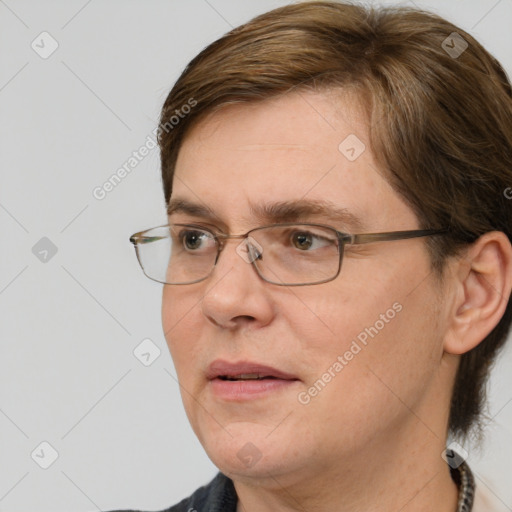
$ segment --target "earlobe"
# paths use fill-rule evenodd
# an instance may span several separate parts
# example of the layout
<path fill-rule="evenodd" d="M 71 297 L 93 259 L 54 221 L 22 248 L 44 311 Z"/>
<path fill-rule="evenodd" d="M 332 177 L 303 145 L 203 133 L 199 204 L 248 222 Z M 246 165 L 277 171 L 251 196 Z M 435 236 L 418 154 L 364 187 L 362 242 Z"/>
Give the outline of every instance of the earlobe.
<path fill-rule="evenodd" d="M 449 328 L 445 336 L 444 351 L 453 354 L 463 354 L 473 349 L 490 333 L 499 322 L 504 313 L 509 300 L 512 286 L 512 247 L 505 233 L 495 231 L 484 234 L 473 243 L 458 261 L 458 270 L 456 276 L 457 297 L 453 304 Z"/>

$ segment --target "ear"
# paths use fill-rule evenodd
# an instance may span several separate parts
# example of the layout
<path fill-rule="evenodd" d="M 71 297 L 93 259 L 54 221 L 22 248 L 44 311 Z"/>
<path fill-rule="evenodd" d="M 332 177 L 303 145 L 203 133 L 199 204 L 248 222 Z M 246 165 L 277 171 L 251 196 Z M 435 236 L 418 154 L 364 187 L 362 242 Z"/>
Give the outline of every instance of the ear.
<path fill-rule="evenodd" d="M 451 306 L 449 327 L 445 335 L 444 346 L 445 351 L 452 354 L 463 354 L 477 346 L 493 329 L 499 322 L 504 313 L 511 294 L 512 282 L 512 246 L 506 235 L 502 232 L 494 231 L 483 235 L 472 244 L 464 255 L 457 260 L 455 272 L 456 280 L 456 290 L 455 299 Z"/>

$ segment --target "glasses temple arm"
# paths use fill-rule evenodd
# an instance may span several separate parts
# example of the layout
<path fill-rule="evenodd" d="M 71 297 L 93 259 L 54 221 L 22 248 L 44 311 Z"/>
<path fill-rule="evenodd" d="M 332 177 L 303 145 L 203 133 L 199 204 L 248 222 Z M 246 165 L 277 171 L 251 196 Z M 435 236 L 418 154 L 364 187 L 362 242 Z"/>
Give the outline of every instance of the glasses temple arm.
<path fill-rule="evenodd" d="M 367 233 L 363 234 L 347 235 L 349 237 L 346 243 L 353 244 L 362 244 L 383 241 L 390 241 L 415 238 L 429 236 L 439 235 L 447 233 L 448 229 L 436 230 L 417 230 L 401 231 L 378 233 Z"/>

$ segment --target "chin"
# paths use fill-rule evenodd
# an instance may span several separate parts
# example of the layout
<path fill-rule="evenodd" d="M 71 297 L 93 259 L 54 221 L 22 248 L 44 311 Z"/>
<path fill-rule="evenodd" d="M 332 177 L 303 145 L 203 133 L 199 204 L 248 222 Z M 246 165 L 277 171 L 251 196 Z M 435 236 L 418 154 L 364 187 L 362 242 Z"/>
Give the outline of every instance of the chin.
<path fill-rule="evenodd" d="M 250 460 L 251 455 L 249 455 L 254 449 L 250 444 L 246 448 L 242 447 L 245 453 L 244 457 L 245 461 L 241 461 L 237 452 L 220 455 L 214 458 L 210 457 L 212 461 L 219 470 L 234 481 L 247 482 L 252 482 L 259 480 L 269 479 L 273 482 L 273 478 L 277 477 L 290 471 L 290 464 L 288 458 L 278 453 L 274 453 L 266 456 L 259 455 L 255 452 L 254 458 Z M 285 460 L 287 461 L 285 467 Z"/>
<path fill-rule="evenodd" d="M 201 439 L 202 445 L 210 459 L 219 470 L 230 478 L 238 480 L 260 478 L 267 478 L 271 475 L 277 475 L 282 474 L 290 470 L 290 464 L 297 455 L 297 436 L 285 436 L 274 433 L 269 436 L 269 430 L 267 426 L 250 424 L 237 423 L 232 425 L 227 425 L 225 430 L 221 429 L 215 432 L 209 431 L 209 435 Z"/>

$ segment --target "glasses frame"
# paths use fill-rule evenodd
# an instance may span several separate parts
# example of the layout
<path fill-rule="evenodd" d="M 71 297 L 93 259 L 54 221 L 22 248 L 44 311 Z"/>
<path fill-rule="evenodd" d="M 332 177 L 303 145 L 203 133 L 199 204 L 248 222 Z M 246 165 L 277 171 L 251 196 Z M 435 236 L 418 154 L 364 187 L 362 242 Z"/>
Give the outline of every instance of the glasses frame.
<path fill-rule="evenodd" d="M 261 274 L 256 262 L 258 258 L 252 259 L 251 263 L 257 274 L 263 281 L 280 286 L 307 286 L 326 283 L 335 280 L 340 274 L 345 245 L 358 245 L 370 243 L 401 240 L 446 234 L 449 229 L 423 229 L 368 233 L 350 234 L 339 231 L 333 227 L 325 224 L 298 222 L 286 222 L 260 226 L 252 229 L 243 234 L 225 234 L 199 224 L 189 223 L 183 223 L 165 224 L 137 232 L 130 236 L 129 241 L 134 245 L 138 261 L 145 275 L 153 281 L 166 285 L 184 285 L 195 284 L 205 280 L 213 273 L 221 253 L 225 246 L 225 241 L 229 239 L 248 239 L 251 234 L 257 231 L 274 227 L 287 226 L 309 226 L 327 229 L 335 233 L 338 239 L 339 247 L 338 269 L 335 275 L 331 278 L 310 283 L 282 283 L 269 280 Z M 150 231 L 161 228 L 166 228 L 171 226 L 190 227 L 211 233 L 217 245 L 217 255 L 210 271 L 204 278 L 185 283 L 168 283 L 149 276 L 144 268 L 138 246 L 160 240 L 164 237 L 153 237 L 144 235 Z"/>

